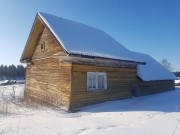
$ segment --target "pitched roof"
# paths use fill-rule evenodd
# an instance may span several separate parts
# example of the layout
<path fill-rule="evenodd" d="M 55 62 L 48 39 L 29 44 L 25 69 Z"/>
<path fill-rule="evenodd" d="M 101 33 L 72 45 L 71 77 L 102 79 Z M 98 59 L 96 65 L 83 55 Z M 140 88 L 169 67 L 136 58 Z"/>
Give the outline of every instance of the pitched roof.
<path fill-rule="evenodd" d="M 146 63 L 146 65 L 138 65 L 137 68 L 137 74 L 143 81 L 147 81 L 162 80 L 175 80 L 177 77 L 172 73 L 164 67 L 158 62 L 155 60 L 150 56 L 146 54 L 134 52 L 132 52 L 134 56 L 133 57 L 138 60 L 145 61 Z"/>
<path fill-rule="evenodd" d="M 145 81 L 156 80 L 174 80 L 175 76 L 166 69 L 159 64 L 159 63 L 149 56 L 145 54 L 130 51 L 118 42 L 113 38 L 103 31 L 84 24 L 55 16 L 49 14 L 43 13 L 38 13 L 37 16 L 40 17 L 45 24 L 50 30 L 62 46 L 65 51 L 69 54 L 76 54 L 93 56 L 109 58 L 122 60 L 126 60 L 138 62 L 146 62 L 146 65 L 138 65 L 138 72 L 137 70 L 138 75 L 141 79 Z M 27 44 L 21 58 L 21 60 L 22 60 L 24 53 L 27 47 Z"/>
<path fill-rule="evenodd" d="M 130 55 L 129 50 L 123 46 L 118 42 L 110 36 L 103 31 L 87 25 L 81 23 L 66 19 L 44 13 L 38 13 L 38 14 L 48 27 L 61 44 L 66 51 L 70 54 L 79 54 L 92 56 L 96 56 L 108 58 L 124 60 L 136 61 L 136 59 L 133 59 Z"/>

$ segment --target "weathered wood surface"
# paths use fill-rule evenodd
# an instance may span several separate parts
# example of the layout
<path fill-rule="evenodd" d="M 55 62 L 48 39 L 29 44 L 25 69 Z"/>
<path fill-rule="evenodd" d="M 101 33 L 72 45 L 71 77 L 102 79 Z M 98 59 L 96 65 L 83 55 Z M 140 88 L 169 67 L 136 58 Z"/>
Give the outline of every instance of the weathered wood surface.
<path fill-rule="evenodd" d="M 137 86 L 135 95 L 138 96 L 142 96 L 152 94 L 163 92 L 170 90 L 174 90 L 175 88 L 174 81 L 172 80 L 167 80 L 151 81 L 143 81 L 139 79 L 137 79 Z"/>
<path fill-rule="evenodd" d="M 53 37 L 51 33 L 45 28 L 39 41 L 36 48 L 32 58 L 32 60 L 40 59 L 52 56 L 57 53 L 63 51 L 60 46 L 57 42 Z M 43 50 L 41 50 L 41 44 L 45 44 L 45 49 Z"/>
<path fill-rule="evenodd" d="M 103 67 L 91 66 L 79 65 L 73 64 L 72 69 L 73 73 L 72 74 L 72 94 L 71 99 L 72 101 L 71 108 L 74 109 L 82 107 L 86 105 L 92 104 L 96 103 L 110 100 L 127 98 L 131 97 L 131 83 L 133 83 L 135 81 L 136 77 L 136 69 L 134 68 L 119 68 Z M 100 90 L 96 91 L 91 91 L 87 90 L 87 72 L 106 72 L 107 74 L 107 90 L 101 91 Z"/>
<path fill-rule="evenodd" d="M 48 62 L 49 59 L 44 59 L 46 60 L 40 60 L 43 62 L 38 61 L 37 64 L 35 60 L 34 64 L 27 68 L 26 75 L 26 95 L 28 94 L 29 97 L 34 97 L 38 100 L 41 100 L 48 103 L 58 106 L 65 106 L 68 110 L 69 106 L 70 97 L 71 89 L 71 67 L 70 63 L 68 67 L 67 65 L 65 66 L 59 65 L 58 60 L 55 62 Z M 52 65 L 49 63 L 52 63 L 53 66 L 49 66 Z M 55 65 L 56 63 L 56 67 Z"/>
<path fill-rule="evenodd" d="M 54 55 L 58 54 L 64 54 L 64 53 L 60 46 L 48 30 L 45 28 L 38 43 L 34 53 L 32 57 L 31 65 L 28 65 L 26 72 L 26 97 L 36 99 L 34 100 L 46 102 L 57 106 L 64 107 L 68 110 L 69 108 L 70 103 L 71 87 L 71 63 L 63 63 L 63 60 L 61 60 L 61 57 L 54 57 Z M 41 51 L 41 43 L 45 43 L 45 49 Z"/>
<path fill-rule="evenodd" d="M 69 57 L 65 57 L 63 58 L 65 62 L 66 61 L 74 63 L 72 64 L 83 65 L 95 66 L 108 67 L 115 67 L 119 68 L 117 67 L 126 68 L 124 67 L 131 68 L 135 68 L 137 65 L 137 63 L 128 61 L 107 59 L 99 58 L 90 58 L 92 57 L 86 58 L 82 56 L 76 55 L 78 56 L 72 56 L 70 55 Z"/>

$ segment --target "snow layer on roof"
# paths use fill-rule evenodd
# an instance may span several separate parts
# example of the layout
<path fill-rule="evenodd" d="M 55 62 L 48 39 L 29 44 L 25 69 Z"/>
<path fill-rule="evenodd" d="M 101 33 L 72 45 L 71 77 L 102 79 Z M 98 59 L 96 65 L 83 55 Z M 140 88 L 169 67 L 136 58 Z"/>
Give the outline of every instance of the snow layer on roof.
<path fill-rule="evenodd" d="M 69 53 L 81 54 L 93 56 L 97 56 L 111 58 L 124 60 L 128 60 L 140 62 L 146 62 L 146 65 L 138 65 L 137 69 L 137 73 L 140 78 L 145 81 L 158 80 L 174 80 L 176 79 L 175 75 L 174 75 L 166 69 L 159 63 L 151 57 L 145 54 L 130 51 L 110 36 L 104 32 L 98 29 L 91 27 L 87 25 L 83 24 L 73 21 L 61 18 L 51 15 L 44 13 L 37 13 L 49 28 L 54 35 L 59 41 L 65 50 Z"/>
<path fill-rule="evenodd" d="M 150 56 L 149 55 L 135 52 L 132 52 L 134 56 L 133 57 L 138 60 L 145 61 L 146 63 L 146 65 L 138 65 L 137 70 L 137 75 L 144 81 L 163 80 L 175 80 L 176 78 L 176 76 L 168 70 L 161 65 L 160 63 L 155 60 Z"/>
<path fill-rule="evenodd" d="M 64 48 L 68 53 L 83 54 L 93 56 L 97 56 L 110 58 L 126 60 L 137 61 L 131 57 L 130 58 L 131 54 L 128 49 L 127 49 L 114 39 L 110 36 L 104 32 L 100 30 L 81 23 L 58 17 L 44 13 L 39 13 L 39 15 L 56 37 Z"/>

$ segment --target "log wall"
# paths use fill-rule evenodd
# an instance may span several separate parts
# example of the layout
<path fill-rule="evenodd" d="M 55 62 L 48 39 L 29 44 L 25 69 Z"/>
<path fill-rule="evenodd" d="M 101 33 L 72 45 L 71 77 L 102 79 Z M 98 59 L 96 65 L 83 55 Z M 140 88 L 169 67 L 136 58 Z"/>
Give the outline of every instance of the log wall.
<path fill-rule="evenodd" d="M 101 102 L 106 101 L 118 99 L 128 98 L 132 96 L 131 87 L 131 83 L 135 82 L 136 80 L 136 69 L 134 68 L 121 68 L 101 67 L 93 66 L 77 65 L 73 64 L 72 69 L 72 94 L 71 103 L 72 101 L 71 108 L 72 109 L 76 109 L 84 106 Z M 87 72 L 106 72 L 107 74 L 107 90 L 102 90 L 104 91 L 99 90 L 97 91 L 93 91 L 87 90 Z"/>
<path fill-rule="evenodd" d="M 151 81 L 143 81 L 139 79 L 137 79 L 137 85 L 134 91 L 134 96 L 141 96 L 153 94 L 167 91 L 172 90 L 176 89 L 175 88 L 174 81 L 172 80 L 167 80 Z"/>
<path fill-rule="evenodd" d="M 38 43 L 38 44 L 32 57 L 32 60 L 36 60 L 45 58 L 53 56 L 53 55 L 63 51 L 59 44 L 48 30 L 45 28 Z M 41 50 L 41 44 L 45 44 L 45 49 L 43 50 Z"/>
<path fill-rule="evenodd" d="M 32 58 L 32 64 L 27 66 L 26 73 L 26 87 L 25 94 L 26 98 L 32 98 L 38 101 L 46 102 L 47 103 L 62 107 L 67 110 L 69 109 L 70 103 L 71 83 L 71 64 L 69 63 L 64 63 L 59 61 L 61 61 L 60 57 L 54 57 L 54 54 L 58 53 L 63 51 L 60 47 L 58 43 L 56 41 L 51 35 L 47 29 L 44 29 L 44 30 L 37 46 Z M 45 49 L 41 51 L 41 45 L 45 40 Z"/>

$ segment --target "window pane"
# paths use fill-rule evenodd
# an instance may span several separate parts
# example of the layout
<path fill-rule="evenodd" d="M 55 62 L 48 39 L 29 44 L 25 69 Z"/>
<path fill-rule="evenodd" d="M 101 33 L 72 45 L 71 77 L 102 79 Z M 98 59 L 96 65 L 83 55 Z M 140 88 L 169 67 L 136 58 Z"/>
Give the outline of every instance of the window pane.
<path fill-rule="evenodd" d="M 105 78 L 104 80 L 104 75 L 98 75 L 98 89 L 104 89 L 105 87 L 103 86 L 105 86 L 104 82 Z"/>
<path fill-rule="evenodd" d="M 91 73 L 89 73 L 88 76 L 88 82 L 89 80 L 88 84 L 88 88 L 95 89 L 96 87 L 96 81 L 95 74 Z"/>
<path fill-rule="evenodd" d="M 99 90 L 103 89 L 101 90 L 107 89 L 107 84 L 106 80 L 107 82 L 106 73 L 100 72 L 87 72 L 87 88 L 90 89 L 94 90 L 95 89 L 101 89 Z"/>

